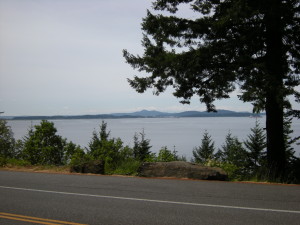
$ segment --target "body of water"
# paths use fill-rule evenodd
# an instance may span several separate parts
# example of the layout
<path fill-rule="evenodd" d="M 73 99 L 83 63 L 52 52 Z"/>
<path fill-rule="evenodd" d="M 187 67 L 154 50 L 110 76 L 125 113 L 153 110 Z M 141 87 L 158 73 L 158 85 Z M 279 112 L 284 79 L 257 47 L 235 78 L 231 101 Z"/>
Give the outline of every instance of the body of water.
<path fill-rule="evenodd" d="M 225 137 L 229 131 L 241 141 L 246 140 L 248 135 L 252 132 L 249 130 L 255 126 L 256 118 L 240 117 L 199 117 L 195 118 L 147 118 L 113 119 L 107 119 L 103 120 L 107 123 L 107 129 L 114 138 L 120 137 L 126 145 L 133 146 L 133 136 L 137 133 L 144 131 L 147 139 L 150 139 L 151 149 L 152 152 L 158 152 L 163 146 L 167 146 L 171 150 L 175 148 L 179 155 L 186 156 L 189 160 L 192 156 L 192 152 L 193 148 L 200 145 L 205 129 L 211 135 L 217 150 L 224 143 Z M 86 147 L 91 139 L 93 130 L 99 131 L 99 127 L 102 122 L 102 119 L 78 119 L 74 120 L 53 120 L 58 132 L 62 137 L 79 145 Z M 21 139 L 27 134 L 30 127 L 40 123 L 40 121 L 32 121 L 26 120 L 16 121 L 7 121 L 11 127 L 16 139 Z M 293 136 L 300 136 L 300 120 L 294 120 L 292 127 L 294 131 Z M 257 118 L 263 128 L 265 125 L 265 117 Z M 294 146 L 296 151 L 296 155 L 300 157 L 300 146 Z"/>

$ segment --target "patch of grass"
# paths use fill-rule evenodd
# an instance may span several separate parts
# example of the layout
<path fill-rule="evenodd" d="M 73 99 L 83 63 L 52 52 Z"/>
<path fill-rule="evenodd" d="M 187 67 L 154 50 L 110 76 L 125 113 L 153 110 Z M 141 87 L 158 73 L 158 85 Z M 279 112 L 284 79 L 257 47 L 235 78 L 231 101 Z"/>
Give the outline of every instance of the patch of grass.
<path fill-rule="evenodd" d="M 138 173 L 138 168 L 140 167 L 141 163 L 140 161 L 134 160 L 125 160 L 127 161 L 122 161 L 113 172 L 113 174 L 122 175 L 129 175 L 136 176 Z"/>
<path fill-rule="evenodd" d="M 70 166 L 65 166 L 45 165 L 31 165 L 30 162 L 26 161 L 27 160 L 13 159 L 5 159 L 5 162 L 2 164 L 1 165 L 2 168 L 10 170 L 25 171 L 38 171 L 45 172 L 68 173 L 70 170 Z"/>
<path fill-rule="evenodd" d="M 31 166 L 31 163 L 28 161 L 19 159 L 15 159 L 11 158 L 13 159 L 7 159 L 6 164 L 7 167 L 24 167 Z"/>
<path fill-rule="evenodd" d="M 58 172 L 70 172 L 70 166 L 63 166 L 47 165 L 36 165 L 38 166 L 34 166 L 33 169 L 35 171 L 43 171 Z"/>

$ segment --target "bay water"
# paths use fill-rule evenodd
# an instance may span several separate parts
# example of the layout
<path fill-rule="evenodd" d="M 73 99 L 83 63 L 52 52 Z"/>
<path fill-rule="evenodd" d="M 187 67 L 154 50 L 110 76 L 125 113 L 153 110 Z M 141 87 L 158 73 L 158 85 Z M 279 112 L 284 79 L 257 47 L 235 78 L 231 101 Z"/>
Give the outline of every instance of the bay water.
<path fill-rule="evenodd" d="M 256 119 L 260 122 L 261 127 L 265 127 L 265 117 L 258 118 L 240 117 L 190 117 L 188 118 L 140 118 L 118 119 L 107 119 L 102 120 L 107 123 L 107 129 L 110 133 L 110 138 L 121 138 L 125 145 L 133 146 L 133 136 L 137 133 L 144 131 L 146 139 L 150 139 L 151 151 L 157 153 L 161 148 L 165 146 L 170 150 L 176 150 L 178 154 L 185 156 L 189 161 L 192 157 L 192 150 L 201 144 L 201 140 L 205 131 L 209 133 L 212 139 L 215 143 L 216 150 L 224 144 L 226 135 L 230 132 L 241 141 L 246 140 L 248 135 L 251 133 L 250 129 L 254 127 Z M 99 132 L 102 119 L 69 119 L 65 120 L 53 120 L 54 124 L 58 131 L 58 134 L 70 141 L 74 142 L 82 147 L 87 147 L 94 130 Z M 7 122 L 12 129 L 15 139 L 21 139 L 27 134 L 30 127 L 41 123 L 37 120 L 11 120 Z M 294 132 L 292 136 L 300 136 L 300 120 L 294 120 L 292 126 Z M 300 157 L 300 146 L 295 144 L 296 157 Z"/>

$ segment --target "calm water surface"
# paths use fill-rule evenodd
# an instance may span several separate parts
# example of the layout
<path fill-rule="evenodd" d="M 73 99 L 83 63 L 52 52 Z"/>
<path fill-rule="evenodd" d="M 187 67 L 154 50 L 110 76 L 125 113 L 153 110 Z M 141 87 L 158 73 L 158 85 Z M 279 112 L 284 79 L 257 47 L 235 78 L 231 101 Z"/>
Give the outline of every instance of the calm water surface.
<path fill-rule="evenodd" d="M 207 129 L 215 143 L 215 147 L 218 148 L 224 143 L 225 137 L 229 131 L 241 141 L 245 140 L 250 133 L 250 129 L 255 126 L 255 119 L 246 117 L 208 117 L 204 118 L 199 117 L 197 118 L 150 118 L 120 119 L 105 119 L 108 129 L 111 133 L 111 137 L 120 137 L 126 145 L 133 146 L 133 137 L 136 132 L 142 132 L 143 129 L 152 146 L 151 151 L 158 152 L 161 147 L 166 146 L 171 150 L 175 148 L 179 155 L 185 155 L 189 160 L 192 156 L 193 148 L 200 145 L 203 134 Z M 85 148 L 91 139 L 93 130 L 99 131 L 99 126 L 103 120 L 99 119 L 79 119 L 77 120 L 53 120 L 54 124 L 58 131 L 59 135 Z M 22 121 L 7 121 L 14 133 L 15 139 L 21 139 L 27 132 L 30 127 L 40 123 L 40 121 L 33 121 L 26 120 Z M 300 120 L 295 120 L 292 127 L 294 131 L 293 136 L 300 135 Z M 263 128 L 265 121 L 265 117 L 257 118 Z M 296 151 L 296 155 L 300 156 L 300 145 L 294 147 Z"/>

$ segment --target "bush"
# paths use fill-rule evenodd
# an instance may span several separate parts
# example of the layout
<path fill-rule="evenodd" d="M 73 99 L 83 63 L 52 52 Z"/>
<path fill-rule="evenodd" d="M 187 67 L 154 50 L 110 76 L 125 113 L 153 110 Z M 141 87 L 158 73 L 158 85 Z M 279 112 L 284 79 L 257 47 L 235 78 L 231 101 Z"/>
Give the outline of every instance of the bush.
<path fill-rule="evenodd" d="M 71 165 L 70 170 L 71 172 L 84 173 L 102 174 L 106 173 L 105 172 L 104 166 L 105 168 L 105 162 L 100 160 L 90 160 L 88 161 L 81 161 L 76 163 L 78 164 Z"/>
<path fill-rule="evenodd" d="M 50 122 L 46 120 L 42 120 L 40 124 L 35 126 L 35 131 L 31 128 L 28 133 L 28 137 L 25 137 L 24 148 L 22 153 L 23 159 L 27 160 L 33 165 L 39 164 L 44 165 L 62 165 L 64 157 L 64 148 L 66 144 L 66 140 L 60 136 L 56 134 L 57 130 L 54 126 L 54 123 Z"/>
<path fill-rule="evenodd" d="M 164 148 L 163 146 L 159 152 L 157 159 L 158 162 L 166 162 L 177 161 L 178 159 L 178 157 L 176 151 L 170 152 L 172 151 L 168 150 L 166 146 Z"/>
<path fill-rule="evenodd" d="M 31 163 L 28 161 L 22 159 L 10 158 L 11 159 L 7 159 L 6 165 L 9 166 L 24 167 L 31 166 Z"/>
<path fill-rule="evenodd" d="M 87 154 L 94 160 L 101 160 L 105 162 L 105 173 L 111 173 L 116 169 L 118 164 L 122 161 L 129 157 L 133 157 L 133 153 L 126 145 L 124 148 L 122 140 L 119 138 L 109 138 L 110 134 L 111 133 L 107 131 L 107 125 L 103 120 L 100 126 L 100 132 L 98 133 L 94 130 L 92 139 L 89 143 L 89 148 L 87 148 Z"/>
<path fill-rule="evenodd" d="M 117 165 L 116 169 L 113 171 L 112 172 L 113 174 L 126 175 L 137 175 L 139 167 L 140 167 L 141 163 L 140 161 L 133 159 L 126 159 L 128 160 L 121 161 L 119 165 Z"/>
<path fill-rule="evenodd" d="M 237 137 L 233 137 L 231 133 L 229 132 L 226 137 L 225 140 L 225 144 L 221 146 L 223 147 L 215 154 L 216 161 L 218 161 L 219 167 L 223 168 L 228 174 L 230 179 L 236 179 L 241 180 L 248 176 L 247 165 L 247 154 L 246 150 L 242 147 L 242 143 L 239 141 Z"/>
<path fill-rule="evenodd" d="M 81 154 L 83 152 L 84 154 L 84 151 L 80 146 L 73 143 L 74 142 L 68 142 L 70 143 L 66 143 L 66 145 L 64 147 L 64 153 L 63 164 L 66 165 L 70 164 L 73 157 L 75 157 L 75 154 Z"/>
<path fill-rule="evenodd" d="M 300 158 L 294 156 L 290 163 L 289 164 L 287 169 L 288 173 L 286 180 L 286 182 L 291 183 L 293 183 L 300 184 Z"/>
<path fill-rule="evenodd" d="M 0 119 L 0 156 L 4 158 L 11 158 L 15 156 L 15 151 L 14 153 L 15 147 L 15 140 L 13 136 L 13 133 L 11 129 L 7 124 L 6 120 Z M 4 162 L 2 158 L 2 163 Z"/>
<path fill-rule="evenodd" d="M 7 161 L 8 160 L 4 157 L 0 155 L 0 167 L 2 167 L 6 165 Z"/>
<path fill-rule="evenodd" d="M 110 132 L 107 131 L 107 125 L 103 120 L 99 132 L 94 131 L 91 141 L 90 141 L 87 149 L 87 153 L 81 152 L 75 153 L 71 161 L 71 166 L 85 165 L 94 161 L 97 160 L 103 161 L 104 169 L 104 174 L 117 174 L 132 175 L 137 173 L 137 170 L 140 164 L 139 160 L 135 159 L 134 154 L 134 150 L 128 146 L 124 146 L 122 140 L 119 138 L 110 138 Z"/>

